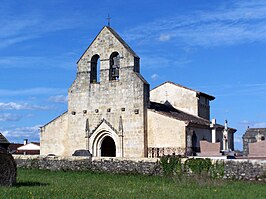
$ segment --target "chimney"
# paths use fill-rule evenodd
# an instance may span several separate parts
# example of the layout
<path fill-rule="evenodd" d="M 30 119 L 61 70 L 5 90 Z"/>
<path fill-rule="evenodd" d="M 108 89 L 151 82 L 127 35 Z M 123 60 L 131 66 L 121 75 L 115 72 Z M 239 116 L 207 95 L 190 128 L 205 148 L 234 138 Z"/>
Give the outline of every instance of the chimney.
<path fill-rule="evenodd" d="M 28 139 L 24 139 L 24 145 L 28 144 Z"/>

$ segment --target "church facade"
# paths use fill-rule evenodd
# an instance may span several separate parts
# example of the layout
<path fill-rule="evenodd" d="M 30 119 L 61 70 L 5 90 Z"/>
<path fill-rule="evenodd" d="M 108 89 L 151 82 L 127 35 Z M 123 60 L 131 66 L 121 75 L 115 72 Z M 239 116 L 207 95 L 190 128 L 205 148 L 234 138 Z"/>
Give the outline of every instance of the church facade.
<path fill-rule="evenodd" d="M 84 149 L 88 150 L 96 157 L 106 156 L 111 157 L 157 157 L 166 154 L 175 154 L 188 155 L 199 151 L 199 141 L 203 139 L 213 142 L 221 142 L 221 148 L 234 149 L 233 138 L 235 130 L 230 128 L 224 132 L 224 126 L 218 124 L 214 121 L 210 122 L 210 107 L 209 103 L 214 97 L 171 82 L 166 82 L 150 91 L 149 83 L 140 75 L 140 58 L 111 27 L 105 26 L 77 62 L 77 74 L 75 80 L 68 90 L 68 110 L 64 113 L 42 127 L 40 141 L 41 155 L 51 154 L 69 156 L 73 154 L 75 150 Z"/>

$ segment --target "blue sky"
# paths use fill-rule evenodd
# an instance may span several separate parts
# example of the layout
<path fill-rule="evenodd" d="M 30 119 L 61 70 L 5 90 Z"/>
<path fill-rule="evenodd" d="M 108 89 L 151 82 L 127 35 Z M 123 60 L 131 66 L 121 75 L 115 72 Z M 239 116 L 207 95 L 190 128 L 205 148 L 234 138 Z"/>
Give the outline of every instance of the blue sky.
<path fill-rule="evenodd" d="M 39 140 L 38 128 L 67 110 L 67 90 L 76 77 L 76 62 L 103 26 L 107 24 L 106 18 L 109 12 L 111 16 L 111 25 L 141 58 L 141 73 L 150 84 L 152 88 L 161 83 L 168 80 L 215 96 L 216 98 L 211 104 L 211 118 L 215 117 L 219 123 L 223 123 L 226 118 L 229 122 L 229 126 L 236 128 L 235 141 L 236 148 L 242 149 L 242 136 L 248 126 L 253 127 L 266 127 L 266 55 L 266 1 L 257 1 L 178 0 L 158 1 L 154 0 L 142 1 L 137 0 L 131 1 L 114 0 L 94 1 L 81 0 L 77 1 L 65 0 L 18 0 L 14 1 L 6 0 L 0 0 L 0 17 L 0 131 L 12 142 L 22 142 L 25 137 L 34 142 Z"/>

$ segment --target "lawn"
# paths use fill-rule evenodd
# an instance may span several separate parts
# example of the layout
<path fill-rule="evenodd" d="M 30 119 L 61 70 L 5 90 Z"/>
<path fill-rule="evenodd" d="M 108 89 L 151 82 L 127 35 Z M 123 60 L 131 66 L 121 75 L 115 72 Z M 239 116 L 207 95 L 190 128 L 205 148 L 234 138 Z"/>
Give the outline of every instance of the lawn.
<path fill-rule="evenodd" d="M 153 176 L 129 175 L 124 175 L 114 174 L 71 171 L 56 171 L 36 170 L 18 169 L 17 185 L 14 187 L 0 187 L 0 198 L 215 198 L 266 198 L 266 183 L 243 182 L 201 179 L 202 178 L 192 179 L 182 179 Z"/>

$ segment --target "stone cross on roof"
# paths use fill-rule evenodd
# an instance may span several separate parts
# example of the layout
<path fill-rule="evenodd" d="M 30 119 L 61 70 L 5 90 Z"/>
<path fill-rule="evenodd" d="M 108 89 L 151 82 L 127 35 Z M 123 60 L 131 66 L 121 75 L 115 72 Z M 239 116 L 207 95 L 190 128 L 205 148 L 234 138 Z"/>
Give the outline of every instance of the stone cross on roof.
<path fill-rule="evenodd" d="M 110 22 L 111 18 L 109 14 L 108 13 L 108 17 L 106 18 L 108 22 L 108 27 L 110 27 Z"/>

